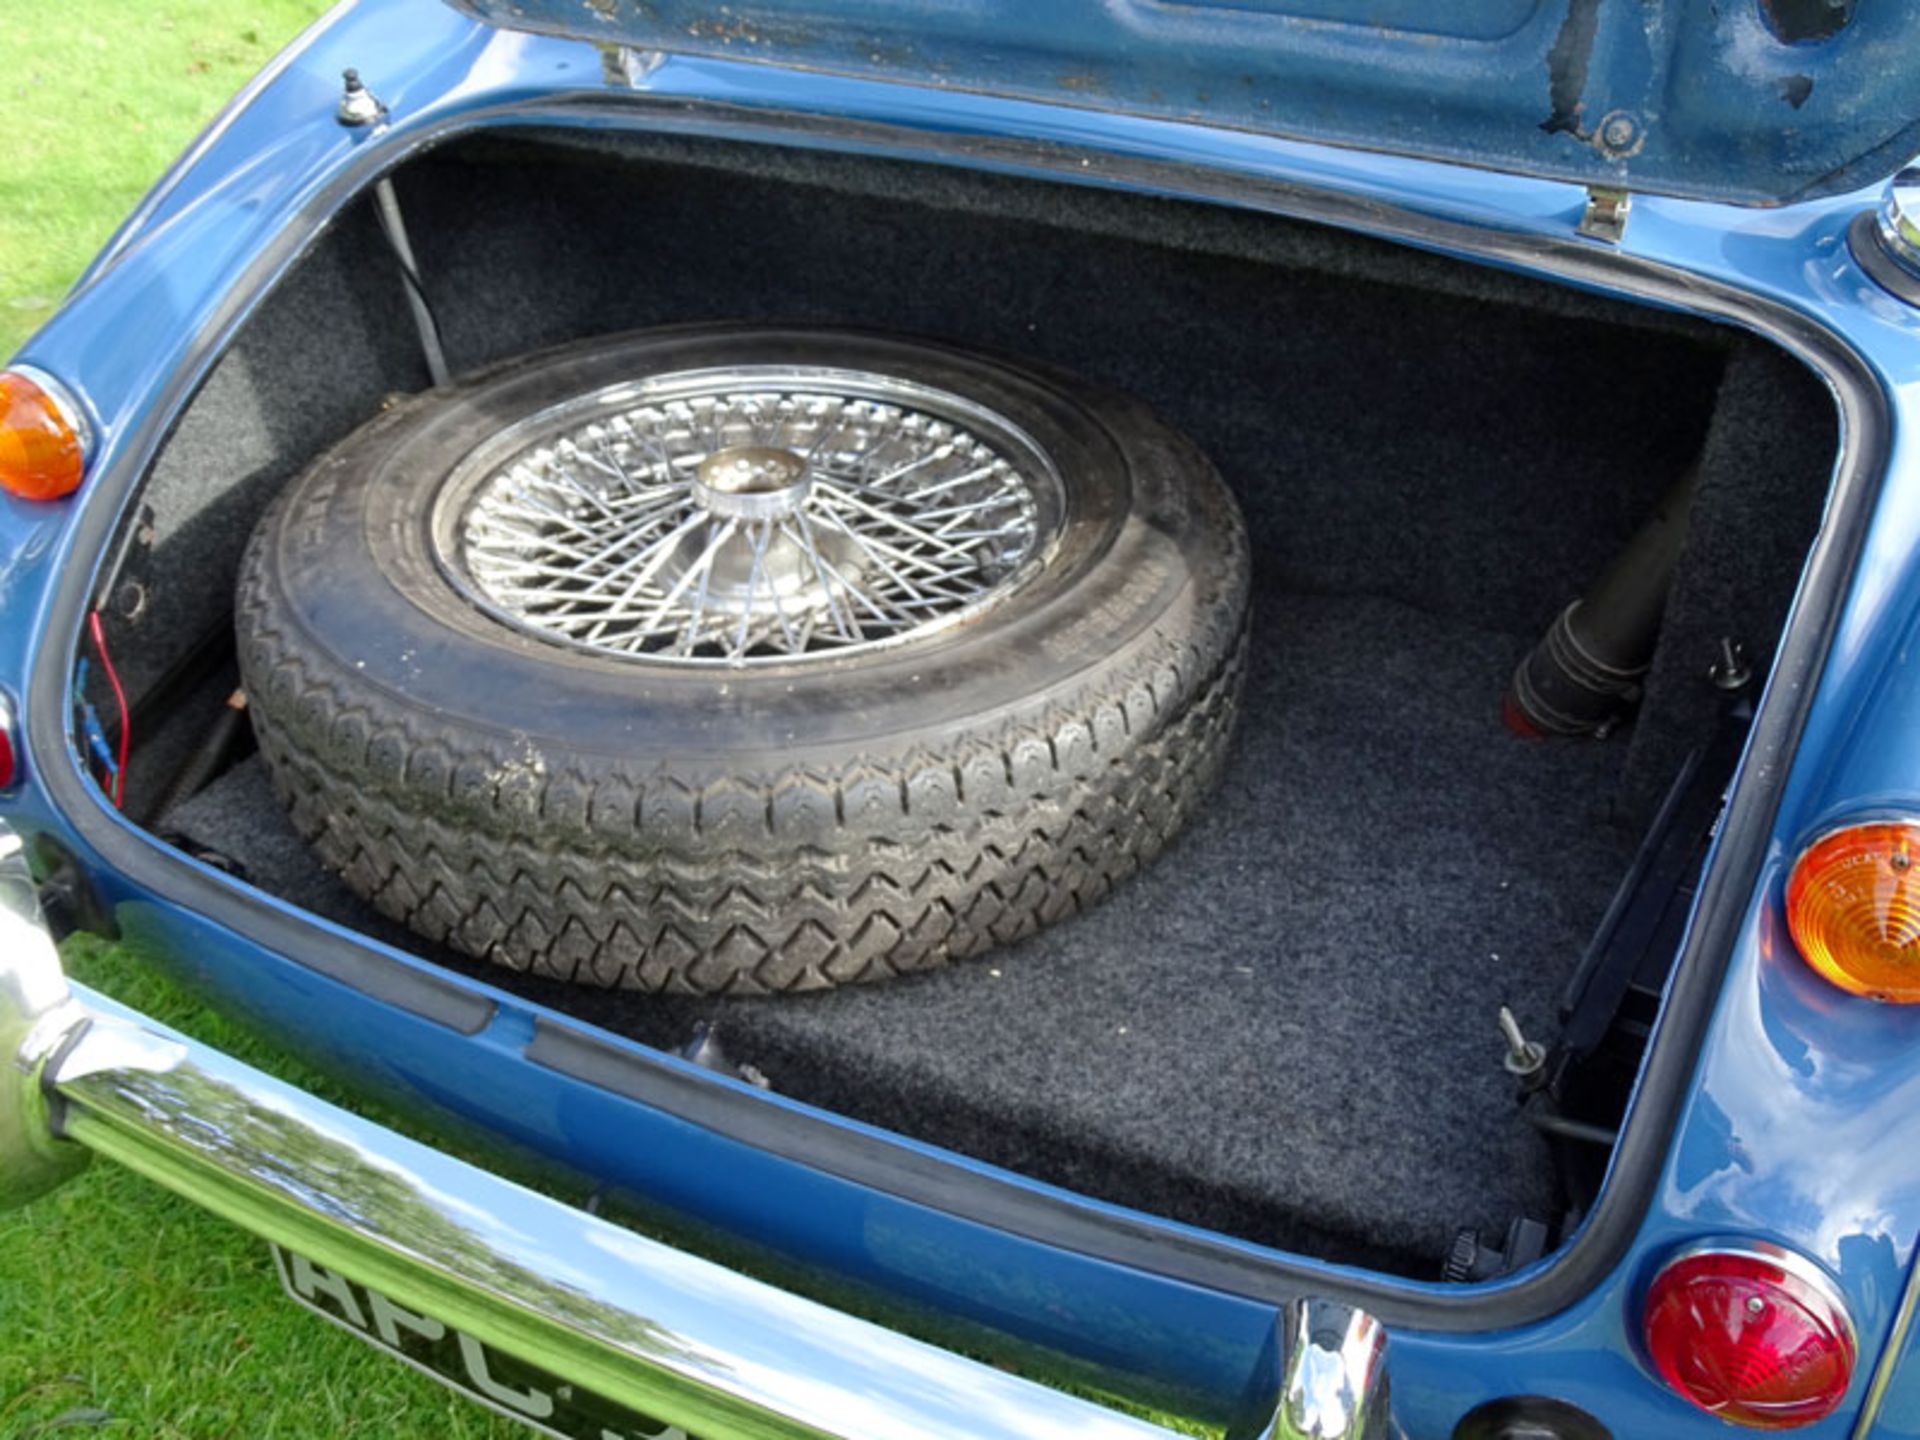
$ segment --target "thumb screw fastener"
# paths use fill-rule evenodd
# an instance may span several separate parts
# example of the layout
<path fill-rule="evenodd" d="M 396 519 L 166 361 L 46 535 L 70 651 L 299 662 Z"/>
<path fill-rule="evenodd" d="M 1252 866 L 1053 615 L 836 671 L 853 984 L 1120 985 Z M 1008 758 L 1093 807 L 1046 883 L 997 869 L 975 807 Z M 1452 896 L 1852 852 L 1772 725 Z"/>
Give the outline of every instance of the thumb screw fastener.
<path fill-rule="evenodd" d="M 1529 1079 L 1538 1075 L 1545 1065 L 1546 1053 L 1543 1045 L 1527 1039 L 1511 1009 L 1503 1005 L 1498 1012 L 1498 1023 L 1507 1049 L 1502 1063 L 1507 1072 L 1518 1078 Z"/>

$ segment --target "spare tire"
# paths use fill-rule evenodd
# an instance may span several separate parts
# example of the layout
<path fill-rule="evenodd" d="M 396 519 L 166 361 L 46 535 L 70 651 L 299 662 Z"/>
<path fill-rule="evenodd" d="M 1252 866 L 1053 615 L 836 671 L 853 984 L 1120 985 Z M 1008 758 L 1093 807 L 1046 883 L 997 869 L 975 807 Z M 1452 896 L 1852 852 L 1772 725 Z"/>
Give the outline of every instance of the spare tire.
<path fill-rule="evenodd" d="M 929 343 L 856 332 L 699 325 L 600 339 L 508 363 L 463 383 L 399 402 L 322 457 L 277 500 L 252 537 L 239 584 L 236 625 L 250 712 L 282 803 L 324 861 L 384 913 L 464 953 L 582 984 L 710 993 L 785 992 L 895 976 L 975 953 L 1077 912 L 1158 852 L 1216 778 L 1237 709 L 1249 570 L 1244 525 L 1206 458 L 1136 402 L 1055 375 Z"/>

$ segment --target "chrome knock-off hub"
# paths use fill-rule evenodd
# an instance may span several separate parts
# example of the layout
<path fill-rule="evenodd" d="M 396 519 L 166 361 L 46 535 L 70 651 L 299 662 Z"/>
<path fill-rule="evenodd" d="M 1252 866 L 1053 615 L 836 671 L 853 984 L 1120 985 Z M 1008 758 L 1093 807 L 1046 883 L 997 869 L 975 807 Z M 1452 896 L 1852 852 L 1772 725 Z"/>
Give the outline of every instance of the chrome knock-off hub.
<path fill-rule="evenodd" d="M 792 515 L 807 498 L 811 483 L 805 458 L 790 451 L 762 446 L 735 446 L 716 451 L 700 462 L 690 491 L 694 502 L 716 515 L 749 520 L 770 520 Z"/>

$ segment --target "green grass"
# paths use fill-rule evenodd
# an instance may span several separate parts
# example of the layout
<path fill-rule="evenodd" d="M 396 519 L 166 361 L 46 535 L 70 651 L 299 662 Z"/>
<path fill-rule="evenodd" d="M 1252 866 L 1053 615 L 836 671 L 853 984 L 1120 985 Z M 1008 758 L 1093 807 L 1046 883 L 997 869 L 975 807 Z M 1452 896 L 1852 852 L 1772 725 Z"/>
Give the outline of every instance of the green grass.
<path fill-rule="evenodd" d="M 60 0 L 56 3 L 0 3 L 0 131 L 7 151 L 0 165 L 0 355 L 10 354 L 46 318 L 75 277 L 162 171 L 238 88 L 325 6 L 315 0 Z"/>
<path fill-rule="evenodd" d="M 298 1310 L 282 1298 L 262 1244 L 127 1173 L 104 1164 L 20 1212 L 0 1216 L 0 1440 L 99 1435 L 117 1440 L 483 1440 L 527 1434 Z M 232 93 L 323 7 L 319 0 L 81 0 L 32 4 L 0 3 L 0 129 L 8 150 L 0 169 L 0 355 L 11 354 L 41 322 L 126 213 Z M 71 946 L 70 963 L 88 981 L 295 1080 L 309 1081 L 112 950 Z"/>

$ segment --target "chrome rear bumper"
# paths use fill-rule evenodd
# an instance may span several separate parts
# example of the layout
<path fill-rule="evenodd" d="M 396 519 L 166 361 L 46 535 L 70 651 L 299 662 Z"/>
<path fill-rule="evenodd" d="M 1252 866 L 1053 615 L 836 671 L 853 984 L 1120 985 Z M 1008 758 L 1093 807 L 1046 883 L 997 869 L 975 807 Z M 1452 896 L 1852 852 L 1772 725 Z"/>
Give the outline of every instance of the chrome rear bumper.
<path fill-rule="evenodd" d="M 256 1234 L 551 1373 L 697 1436 L 988 1437 L 1165 1440 L 1173 1432 L 852 1317 L 659 1243 L 360 1119 L 66 981 L 40 914 L 20 841 L 0 822 L 0 1202 L 24 1200 L 67 1177 L 93 1152 L 118 1161 Z M 1384 1330 L 1364 1311 L 1306 1299 L 1278 1318 L 1273 1349 L 1249 1384 L 1247 1413 L 1230 1434 L 1284 1440 L 1378 1440 L 1388 1434 Z"/>

